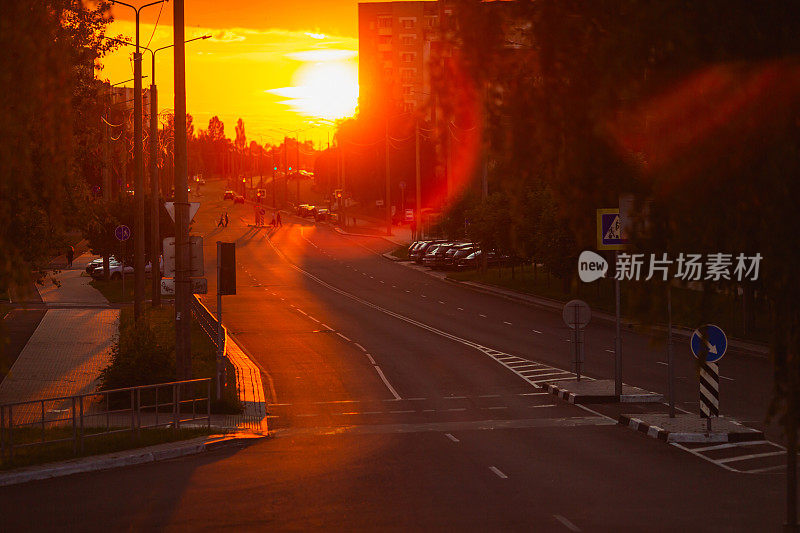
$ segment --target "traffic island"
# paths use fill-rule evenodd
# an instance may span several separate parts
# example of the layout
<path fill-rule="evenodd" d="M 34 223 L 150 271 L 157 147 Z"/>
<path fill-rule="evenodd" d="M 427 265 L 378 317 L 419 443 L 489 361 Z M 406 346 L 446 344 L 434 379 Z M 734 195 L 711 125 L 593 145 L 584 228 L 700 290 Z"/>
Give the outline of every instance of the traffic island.
<path fill-rule="evenodd" d="M 644 413 L 633 415 L 621 414 L 617 422 L 627 427 L 645 434 L 649 437 L 657 439 L 670 443 L 719 443 L 764 440 L 764 432 L 747 427 L 736 421 L 725 417 L 714 417 L 711 424 L 712 432 L 707 432 L 707 420 L 700 417 L 696 414 L 677 414 L 673 419 L 664 413 Z"/>
<path fill-rule="evenodd" d="M 664 401 L 663 395 L 625 384 L 623 384 L 621 397 L 615 394 L 615 384 L 613 380 L 572 379 L 543 384 L 547 391 L 565 401 L 574 404 L 609 403 L 659 403 Z"/>

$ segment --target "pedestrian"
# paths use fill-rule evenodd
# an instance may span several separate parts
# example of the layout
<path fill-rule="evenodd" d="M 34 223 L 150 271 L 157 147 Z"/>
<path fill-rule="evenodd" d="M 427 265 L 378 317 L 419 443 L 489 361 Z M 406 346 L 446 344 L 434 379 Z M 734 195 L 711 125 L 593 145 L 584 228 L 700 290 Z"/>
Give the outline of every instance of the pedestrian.
<path fill-rule="evenodd" d="M 273 227 L 275 227 L 276 223 L 276 219 L 274 214 L 273 214 L 270 225 Z"/>
<path fill-rule="evenodd" d="M 280 211 L 278 211 L 276 217 L 276 221 L 278 226 L 282 226 L 282 223 Z"/>
<path fill-rule="evenodd" d="M 224 225 L 224 213 L 220 215 L 220 218 L 217 227 L 220 227 Z"/>
<path fill-rule="evenodd" d="M 224 214 L 224 227 L 227 227 L 229 223 L 229 219 L 227 211 Z"/>
<path fill-rule="evenodd" d="M 68 268 L 72 268 L 74 257 L 74 248 L 70 245 L 66 252 L 66 256 L 68 264 Z"/>

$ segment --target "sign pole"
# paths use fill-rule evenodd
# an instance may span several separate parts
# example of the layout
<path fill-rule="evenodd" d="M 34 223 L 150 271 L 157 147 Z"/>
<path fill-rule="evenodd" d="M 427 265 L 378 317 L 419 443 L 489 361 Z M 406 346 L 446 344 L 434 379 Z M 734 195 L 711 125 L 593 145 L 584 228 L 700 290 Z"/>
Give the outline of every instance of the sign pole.
<path fill-rule="evenodd" d="M 222 294 L 220 288 L 220 252 L 221 242 L 217 240 L 217 346 L 216 369 L 216 377 L 217 399 L 221 399 L 221 393 L 222 383 L 221 385 L 222 368 L 221 363 L 223 355 L 223 337 L 221 321 L 222 323 Z"/>
<path fill-rule="evenodd" d="M 615 346 L 615 395 L 620 398 L 622 394 L 622 353 L 620 307 L 620 279 L 615 274 L 615 325 L 616 329 Z M 618 264 L 618 256 L 619 252 L 615 250 L 615 265 Z"/>
<path fill-rule="evenodd" d="M 675 375 L 672 338 L 671 295 L 671 287 L 668 283 L 667 290 L 668 331 L 667 348 L 668 378 L 669 412 L 670 418 L 675 418 Z"/>

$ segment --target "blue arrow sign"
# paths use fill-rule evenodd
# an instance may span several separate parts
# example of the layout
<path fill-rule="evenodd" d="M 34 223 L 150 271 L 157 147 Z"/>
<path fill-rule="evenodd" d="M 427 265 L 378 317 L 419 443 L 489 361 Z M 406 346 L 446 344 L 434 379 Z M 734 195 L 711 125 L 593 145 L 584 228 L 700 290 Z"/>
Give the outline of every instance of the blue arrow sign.
<path fill-rule="evenodd" d="M 125 225 L 118 225 L 115 230 L 115 237 L 120 241 L 125 241 L 129 239 L 131 235 L 131 231 L 129 227 Z"/>
<path fill-rule="evenodd" d="M 717 326 L 712 324 L 699 327 L 694 331 L 690 341 L 691 350 L 695 357 L 699 359 L 705 355 L 706 362 L 717 362 L 725 355 L 727 348 L 727 338 L 723 330 Z"/>

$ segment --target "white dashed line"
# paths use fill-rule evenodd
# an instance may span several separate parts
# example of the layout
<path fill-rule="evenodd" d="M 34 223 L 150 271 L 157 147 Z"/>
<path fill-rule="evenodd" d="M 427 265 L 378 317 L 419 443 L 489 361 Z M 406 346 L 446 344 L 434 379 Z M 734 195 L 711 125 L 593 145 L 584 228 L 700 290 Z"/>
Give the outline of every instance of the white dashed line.
<path fill-rule="evenodd" d="M 368 358 L 368 359 L 372 365 L 376 365 L 377 364 L 371 355 L 372 354 L 366 353 L 366 355 Z"/>
<path fill-rule="evenodd" d="M 336 334 L 346 341 L 348 342 L 352 342 L 351 339 L 350 339 L 341 333 L 340 332 L 336 332 Z"/>
<path fill-rule="evenodd" d="M 352 343 L 361 350 L 361 351 L 366 352 L 366 350 L 363 346 L 358 343 L 354 343 L 356 342 Z"/>
<path fill-rule="evenodd" d="M 457 310 L 461 311 L 465 310 L 463 308 L 459 307 L 457 307 Z"/>
<path fill-rule="evenodd" d="M 379 366 L 375 365 L 374 367 L 382 380 L 391 393 L 394 395 L 395 399 L 400 400 L 401 397 L 394 388 L 389 382 L 383 373 Z"/>
<path fill-rule="evenodd" d="M 308 315 L 308 319 L 309 318 L 313 320 L 318 323 L 320 323 L 320 321 L 314 317 L 310 315 Z"/>
<path fill-rule="evenodd" d="M 571 531 L 576 532 L 582 531 L 570 521 L 561 515 L 555 514 L 557 515 L 553 515 L 555 519 L 562 523 L 565 527 Z"/>
<path fill-rule="evenodd" d="M 512 323 L 507 321 L 503 321 L 504 324 L 509 325 L 513 325 Z"/>
<path fill-rule="evenodd" d="M 460 442 L 460 440 L 451 434 L 450 433 L 446 433 L 445 436 L 453 442 Z"/>
<path fill-rule="evenodd" d="M 490 466 L 489 469 L 495 474 L 502 479 L 506 479 L 509 477 L 496 467 L 494 466 Z"/>
<path fill-rule="evenodd" d="M 483 314 L 479 314 L 479 316 L 483 318 L 487 318 L 487 315 Z"/>

